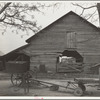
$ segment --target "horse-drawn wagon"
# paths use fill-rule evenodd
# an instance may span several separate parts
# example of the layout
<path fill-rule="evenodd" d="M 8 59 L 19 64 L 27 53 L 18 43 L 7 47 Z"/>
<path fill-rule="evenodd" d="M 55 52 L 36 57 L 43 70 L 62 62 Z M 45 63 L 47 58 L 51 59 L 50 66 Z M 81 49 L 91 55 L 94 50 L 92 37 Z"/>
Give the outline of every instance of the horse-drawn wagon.
<path fill-rule="evenodd" d="M 23 86 L 24 88 L 24 92 L 27 93 L 29 92 L 29 78 L 33 76 L 31 75 L 34 75 L 34 72 L 30 70 L 29 63 L 26 61 L 10 61 L 6 62 L 5 66 L 6 64 L 6 72 L 11 74 L 11 81 L 14 87 L 15 86 Z"/>

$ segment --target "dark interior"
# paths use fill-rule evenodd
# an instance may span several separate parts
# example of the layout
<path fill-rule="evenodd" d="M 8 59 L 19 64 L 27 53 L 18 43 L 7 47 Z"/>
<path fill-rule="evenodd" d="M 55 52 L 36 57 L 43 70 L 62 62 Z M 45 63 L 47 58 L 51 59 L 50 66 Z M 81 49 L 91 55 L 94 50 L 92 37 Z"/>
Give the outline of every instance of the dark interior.
<path fill-rule="evenodd" d="M 6 55 L 1 58 L 0 59 L 2 61 L 3 65 L 2 68 L 3 66 L 2 70 L 5 70 L 6 66 L 5 63 L 9 61 L 27 61 L 28 65 L 31 65 L 30 64 L 30 57 L 26 55 L 23 53 L 19 53 L 15 52 L 17 53 L 11 53 Z M 29 67 L 30 67 L 31 66 L 29 66 Z"/>
<path fill-rule="evenodd" d="M 30 61 L 30 57 L 22 53 L 13 53 L 11 54 L 6 56 L 5 59 L 7 61 Z"/>
<path fill-rule="evenodd" d="M 77 51 L 73 50 L 65 50 L 62 52 L 62 56 L 73 57 L 76 59 L 76 62 L 83 62 L 83 58 Z"/>

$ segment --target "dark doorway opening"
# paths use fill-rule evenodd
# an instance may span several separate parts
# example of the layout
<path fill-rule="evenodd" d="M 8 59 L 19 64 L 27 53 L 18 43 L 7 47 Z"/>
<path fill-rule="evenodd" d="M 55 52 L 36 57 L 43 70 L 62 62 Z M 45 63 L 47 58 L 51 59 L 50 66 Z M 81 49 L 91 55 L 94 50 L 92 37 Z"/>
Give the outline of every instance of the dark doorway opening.
<path fill-rule="evenodd" d="M 61 56 L 74 57 L 76 60 L 76 62 L 83 62 L 83 58 L 77 51 L 73 50 L 64 50 L 61 54 L 63 55 Z"/>
<path fill-rule="evenodd" d="M 83 65 L 82 67 L 83 63 L 83 57 L 75 50 L 64 50 L 57 58 L 56 68 L 56 72 L 81 72 L 83 69 Z"/>

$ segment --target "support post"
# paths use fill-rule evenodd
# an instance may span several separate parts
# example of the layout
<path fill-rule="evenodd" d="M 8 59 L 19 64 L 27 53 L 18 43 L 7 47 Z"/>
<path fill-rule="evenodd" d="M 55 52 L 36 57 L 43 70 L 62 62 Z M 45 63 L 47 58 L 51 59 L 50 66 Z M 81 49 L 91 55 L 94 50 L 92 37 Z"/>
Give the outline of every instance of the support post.
<path fill-rule="evenodd" d="M 100 66 L 99 68 L 99 89 L 100 87 Z"/>
<path fill-rule="evenodd" d="M 98 75 L 99 81 L 99 85 L 97 89 L 98 90 L 100 90 L 100 66 L 99 69 L 99 77 Z"/>

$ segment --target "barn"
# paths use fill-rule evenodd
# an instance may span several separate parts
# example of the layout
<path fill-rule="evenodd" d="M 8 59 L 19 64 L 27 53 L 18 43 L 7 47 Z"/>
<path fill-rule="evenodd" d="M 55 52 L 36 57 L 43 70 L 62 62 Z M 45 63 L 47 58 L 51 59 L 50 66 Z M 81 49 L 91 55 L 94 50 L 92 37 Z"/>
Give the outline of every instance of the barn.
<path fill-rule="evenodd" d="M 42 64 L 44 64 L 47 70 L 56 72 L 57 70 L 57 59 L 59 55 L 60 54 L 64 54 L 73 56 L 76 58 L 77 62 L 81 62 L 84 63 L 84 68 L 86 72 L 87 70 L 87 69 L 95 65 L 96 64 L 100 63 L 100 32 L 99 28 L 95 26 L 89 22 L 72 11 L 71 11 L 66 14 L 40 31 L 39 32 L 28 39 L 26 41 L 29 45 L 23 49 L 22 49 L 18 51 L 28 55 L 30 58 L 30 67 L 32 70 L 35 66 L 39 67 Z"/>
<path fill-rule="evenodd" d="M 0 71 L 6 71 L 6 62 L 11 61 L 26 61 L 29 65 L 30 59 L 31 58 L 27 55 L 23 53 L 21 53 L 18 51 L 26 47 L 28 44 L 27 44 L 25 45 L 24 45 L 12 51 L 5 54 L 1 52 L 0 51 L 1 56 L 0 57 Z"/>
<path fill-rule="evenodd" d="M 3 60 L 3 56 L 4 54 L 1 50 L 0 52 L 0 71 L 4 69 L 4 67 L 3 64 L 4 66 Z"/>

